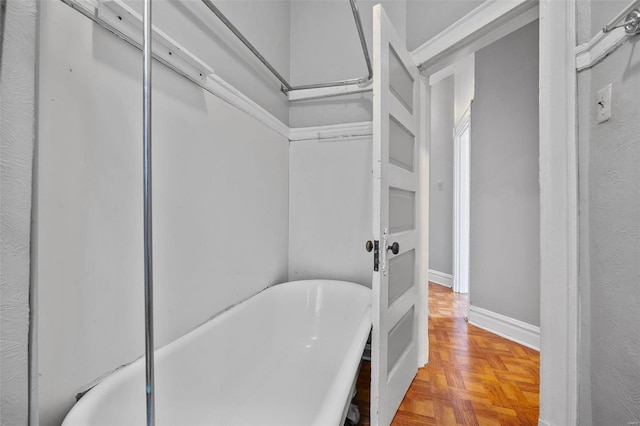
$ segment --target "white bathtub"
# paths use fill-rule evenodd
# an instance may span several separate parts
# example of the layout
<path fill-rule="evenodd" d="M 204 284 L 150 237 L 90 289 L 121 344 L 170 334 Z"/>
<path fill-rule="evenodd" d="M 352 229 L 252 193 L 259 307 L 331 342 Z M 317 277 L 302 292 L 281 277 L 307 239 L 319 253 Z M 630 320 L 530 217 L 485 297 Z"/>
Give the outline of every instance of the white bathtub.
<path fill-rule="evenodd" d="M 320 425 L 333 426 L 341 424 L 371 325 L 371 293 L 368 288 L 348 282 L 320 280 L 289 282 L 271 287 L 216 317 L 202 326 L 155 352 L 156 425 L 247 425 L 251 426 L 276 425 Z M 66 417 L 63 426 L 116 425 L 145 425 L 145 386 L 144 359 L 140 359 L 108 377 L 79 400 Z"/>

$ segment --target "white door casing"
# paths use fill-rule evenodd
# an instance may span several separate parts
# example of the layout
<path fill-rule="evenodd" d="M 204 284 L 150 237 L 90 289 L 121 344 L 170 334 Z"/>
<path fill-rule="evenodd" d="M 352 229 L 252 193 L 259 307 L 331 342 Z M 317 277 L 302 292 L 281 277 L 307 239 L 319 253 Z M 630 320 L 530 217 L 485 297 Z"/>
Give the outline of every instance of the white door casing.
<path fill-rule="evenodd" d="M 459 293 L 469 293 L 469 268 L 470 218 L 470 106 L 454 128 L 454 240 L 453 291 Z"/>
<path fill-rule="evenodd" d="M 390 424 L 404 396 L 417 372 L 418 360 L 418 333 L 425 331 L 419 322 L 421 305 L 419 299 L 418 267 L 421 260 L 417 223 L 419 176 L 418 148 L 419 142 L 419 73 L 406 48 L 403 40 L 399 37 L 381 5 L 374 6 L 373 81 L 373 238 L 379 242 L 379 271 L 374 271 L 372 283 L 373 293 L 372 367 L 371 380 L 371 418 L 373 426 Z M 395 242 L 399 245 L 397 254 L 391 248 Z"/>

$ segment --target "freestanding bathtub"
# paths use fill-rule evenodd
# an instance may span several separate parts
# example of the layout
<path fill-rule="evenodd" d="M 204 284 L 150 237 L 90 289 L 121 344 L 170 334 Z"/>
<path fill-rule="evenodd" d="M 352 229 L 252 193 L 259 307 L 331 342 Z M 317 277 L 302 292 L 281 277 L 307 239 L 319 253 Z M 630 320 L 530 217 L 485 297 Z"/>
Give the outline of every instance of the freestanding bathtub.
<path fill-rule="evenodd" d="M 155 361 L 156 425 L 245 425 L 249 426 L 278 425 L 310 425 L 339 426 L 344 420 L 361 357 L 371 326 L 371 291 L 366 287 L 342 281 L 311 280 L 285 283 L 271 287 L 219 315 L 210 321 L 157 351 Z M 145 425 L 145 367 L 143 358 L 109 376 L 80 399 L 66 416 L 63 426 L 118 425 Z"/>

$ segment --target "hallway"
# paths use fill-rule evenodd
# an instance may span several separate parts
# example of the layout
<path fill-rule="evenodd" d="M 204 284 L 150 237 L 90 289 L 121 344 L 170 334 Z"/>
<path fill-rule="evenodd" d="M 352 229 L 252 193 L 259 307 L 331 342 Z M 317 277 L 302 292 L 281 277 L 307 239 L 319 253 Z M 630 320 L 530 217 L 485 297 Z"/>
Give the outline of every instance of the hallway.
<path fill-rule="evenodd" d="M 430 351 L 429 364 L 419 370 L 394 419 L 393 425 L 537 425 L 539 405 L 539 353 L 533 350 L 468 324 L 465 320 L 469 295 L 455 294 L 451 289 L 429 282 L 429 333 Z M 361 414 L 361 425 L 369 426 L 369 397 L 370 363 L 363 364 L 357 384 L 357 401 Z"/>

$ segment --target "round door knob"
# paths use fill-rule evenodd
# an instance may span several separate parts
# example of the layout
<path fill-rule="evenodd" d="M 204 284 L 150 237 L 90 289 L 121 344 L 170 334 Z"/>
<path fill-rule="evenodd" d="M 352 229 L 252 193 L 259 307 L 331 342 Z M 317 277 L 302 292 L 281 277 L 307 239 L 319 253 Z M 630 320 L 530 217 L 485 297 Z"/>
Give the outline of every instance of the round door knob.
<path fill-rule="evenodd" d="M 394 255 L 398 254 L 399 252 L 399 244 L 396 242 L 393 243 L 393 244 L 387 247 L 387 250 L 391 250 Z"/>
<path fill-rule="evenodd" d="M 373 242 L 370 240 L 366 242 L 366 246 L 365 247 L 367 252 L 371 252 L 372 251 L 374 246 L 373 247 Z"/>

